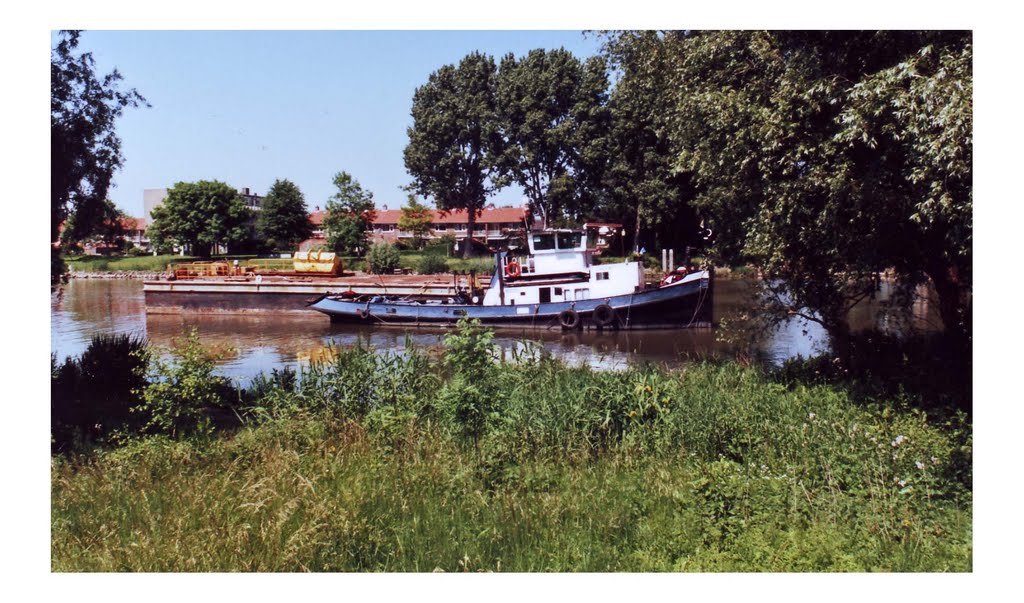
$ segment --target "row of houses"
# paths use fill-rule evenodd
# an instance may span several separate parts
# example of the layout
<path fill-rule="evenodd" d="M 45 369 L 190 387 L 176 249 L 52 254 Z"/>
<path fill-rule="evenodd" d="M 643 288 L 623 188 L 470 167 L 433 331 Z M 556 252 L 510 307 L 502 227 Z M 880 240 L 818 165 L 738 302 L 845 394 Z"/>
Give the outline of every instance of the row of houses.
<path fill-rule="evenodd" d="M 489 247 L 499 246 L 537 226 L 527 205 L 516 207 L 497 207 L 492 205 L 483 209 L 476 219 L 472 234 L 468 229 L 468 212 L 461 210 L 446 212 L 431 210 L 431 222 L 429 231 L 422 237 L 429 240 L 449 236 L 453 237 L 459 247 L 470 237 L 478 244 Z M 146 232 L 152 221 L 152 210 L 164 202 L 168 189 L 146 189 L 143 196 L 145 216 L 141 218 L 126 218 L 123 223 L 126 233 L 123 239 L 146 251 L 151 251 L 151 244 Z M 398 228 L 402 211 L 385 207 L 375 211 L 368 234 L 372 243 L 386 242 L 391 243 L 408 241 L 414 239 L 414 233 Z M 300 249 L 304 250 L 326 244 L 326 238 L 323 225 L 327 212 L 317 207 L 309 215 L 314 228 L 312 237 L 301 243 Z M 262 198 L 243 187 L 239 192 L 248 207 L 254 210 L 260 210 Z M 87 247 L 86 253 L 101 253 L 103 249 Z"/>
<path fill-rule="evenodd" d="M 479 244 L 490 247 L 501 245 L 535 227 L 531 213 L 527 206 L 513 207 L 496 207 L 492 205 L 483 209 L 475 221 L 473 231 L 469 232 L 468 212 L 464 210 L 445 212 L 430 210 L 431 221 L 429 231 L 420 237 L 429 240 L 449 236 L 454 237 L 457 245 L 471 237 Z M 402 211 L 384 208 L 374 212 L 369 233 L 371 243 L 392 243 L 410 241 L 417 236 L 398 227 Z M 307 248 L 323 243 L 326 237 L 322 227 L 327 211 L 315 210 L 310 216 L 314 229 L 313 238 L 304 241 L 301 248 Z"/>

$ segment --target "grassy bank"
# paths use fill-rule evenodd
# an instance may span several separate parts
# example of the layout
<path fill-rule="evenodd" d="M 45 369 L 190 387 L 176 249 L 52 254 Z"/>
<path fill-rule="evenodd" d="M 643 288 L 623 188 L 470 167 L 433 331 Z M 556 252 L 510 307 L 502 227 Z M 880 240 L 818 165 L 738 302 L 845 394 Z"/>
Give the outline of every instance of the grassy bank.
<path fill-rule="evenodd" d="M 153 256 L 149 255 L 143 256 L 80 256 L 66 259 L 66 263 L 72 272 L 119 272 L 123 271 L 158 272 L 165 271 L 169 263 L 188 261 L 196 261 L 200 258 L 188 257 L 172 254 Z"/>
<path fill-rule="evenodd" d="M 838 385 L 781 384 L 762 370 L 730 364 L 702 364 L 671 372 L 654 368 L 598 373 L 527 353 L 513 362 L 490 362 L 488 334 L 467 327 L 449 337 L 445 353 L 415 351 L 381 356 L 360 348 L 341 350 L 331 364 L 317 365 L 300 375 L 275 372 L 243 391 L 225 392 L 221 381 L 205 387 L 186 350 L 177 368 L 162 367 L 163 381 L 186 376 L 185 386 L 208 403 L 173 409 L 161 400 L 160 374 L 151 374 L 149 389 L 133 415 L 174 411 L 171 422 L 152 422 L 121 446 L 52 457 L 52 568 L 56 571 L 363 571 L 499 570 L 524 571 L 971 571 L 971 425 L 954 413 L 927 415 L 898 400 L 861 401 Z"/>
<path fill-rule="evenodd" d="M 171 254 L 156 256 L 80 256 L 65 260 L 71 271 L 84 272 L 126 272 L 130 271 L 151 272 L 164 272 L 170 263 L 200 261 L 199 257 L 187 257 Z M 490 274 L 493 270 L 493 259 L 489 257 L 468 259 L 444 257 L 443 261 L 449 272 L 456 271 L 465 273 L 474 270 L 480 274 Z M 399 266 L 414 271 L 418 271 L 426 254 L 422 252 L 402 252 Z M 342 257 L 346 271 L 365 271 L 367 267 L 365 258 Z M 291 260 L 268 259 L 262 262 L 267 268 L 282 269 L 291 269 Z"/>

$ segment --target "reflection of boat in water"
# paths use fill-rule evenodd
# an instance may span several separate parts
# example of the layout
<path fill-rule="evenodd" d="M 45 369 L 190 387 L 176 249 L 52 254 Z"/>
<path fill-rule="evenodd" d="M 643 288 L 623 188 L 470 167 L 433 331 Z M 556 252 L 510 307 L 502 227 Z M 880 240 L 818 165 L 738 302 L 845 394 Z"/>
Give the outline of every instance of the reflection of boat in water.
<path fill-rule="evenodd" d="M 307 365 L 314 364 L 321 364 L 333 362 L 338 356 L 338 347 L 328 345 L 323 347 L 316 347 L 306 350 L 299 350 L 296 354 L 296 360 L 301 364 Z"/>
<path fill-rule="evenodd" d="M 373 324 L 427 325 L 453 323 L 464 317 L 495 325 L 551 327 L 573 330 L 586 326 L 600 328 L 643 328 L 709 326 L 712 318 L 712 279 L 710 271 L 697 271 L 687 274 L 675 274 L 658 286 L 646 286 L 642 262 L 594 264 L 582 231 L 559 230 L 533 233 L 528 237 L 530 255 L 521 258 L 502 253 L 497 255 L 495 272 L 486 291 L 473 289 L 460 291 L 454 297 L 392 296 L 346 292 L 339 295 L 324 294 L 309 306 L 328 315 L 333 322 L 359 322 Z"/>

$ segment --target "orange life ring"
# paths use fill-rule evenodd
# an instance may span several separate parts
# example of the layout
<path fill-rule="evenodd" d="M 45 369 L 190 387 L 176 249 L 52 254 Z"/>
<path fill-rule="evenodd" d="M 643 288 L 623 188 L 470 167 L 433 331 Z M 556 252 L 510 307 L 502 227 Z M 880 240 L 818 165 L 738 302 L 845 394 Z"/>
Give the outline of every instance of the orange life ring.
<path fill-rule="evenodd" d="M 513 259 L 508 262 L 505 267 L 505 273 L 507 277 L 514 278 L 521 276 L 521 267 L 517 260 L 513 258 Z"/>

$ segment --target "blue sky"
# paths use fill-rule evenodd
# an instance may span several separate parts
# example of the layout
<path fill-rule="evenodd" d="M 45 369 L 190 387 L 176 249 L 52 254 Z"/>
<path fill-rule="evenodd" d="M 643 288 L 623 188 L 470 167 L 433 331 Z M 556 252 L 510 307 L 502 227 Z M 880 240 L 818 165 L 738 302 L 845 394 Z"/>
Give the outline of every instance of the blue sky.
<path fill-rule="evenodd" d="M 437 69 L 477 50 L 498 58 L 510 52 L 520 57 L 533 48 L 565 48 L 581 58 L 599 53 L 600 42 L 596 35 L 571 31 L 85 31 L 79 49 L 93 52 L 100 74 L 116 68 L 124 75 L 124 85 L 135 87 L 153 107 L 127 110 L 117 125 L 125 161 L 108 196 L 129 215 L 142 216 L 142 189 L 168 187 L 176 182 L 215 179 L 265 195 L 276 178 L 289 179 L 301 187 L 309 207 L 322 206 L 333 191 L 332 176 L 346 170 L 373 194 L 378 206 L 402 206 L 407 195 L 398 188 L 411 181 L 402 162 L 413 92 Z M 518 205 L 522 200 L 521 190 L 508 188 L 491 198 L 497 205 Z"/>

